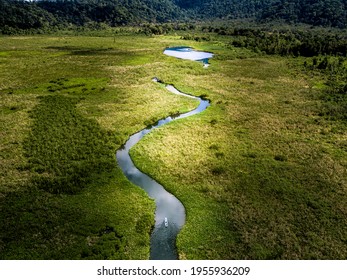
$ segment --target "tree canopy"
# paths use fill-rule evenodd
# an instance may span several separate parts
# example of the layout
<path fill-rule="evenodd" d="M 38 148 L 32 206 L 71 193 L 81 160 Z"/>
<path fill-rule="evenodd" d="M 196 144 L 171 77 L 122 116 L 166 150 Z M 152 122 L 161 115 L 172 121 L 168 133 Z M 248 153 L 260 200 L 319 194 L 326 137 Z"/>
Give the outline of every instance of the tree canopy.
<path fill-rule="evenodd" d="M 347 27 L 347 0 L 227 0 L 123 0 L 39 0 L 30 2 L 22 0 L 0 0 L 0 31 L 5 34 L 15 30 L 42 29 L 54 26 L 66 26 L 70 25 L 83 26 L 92 23 L 103 23 L 110 26 L 117 26 L 150 23 L 160 23 L 176 21 L 251 18 L 260 22 L 283 21 L 290 23 L 304 23 L 313 25 L 343 28 Z"/>

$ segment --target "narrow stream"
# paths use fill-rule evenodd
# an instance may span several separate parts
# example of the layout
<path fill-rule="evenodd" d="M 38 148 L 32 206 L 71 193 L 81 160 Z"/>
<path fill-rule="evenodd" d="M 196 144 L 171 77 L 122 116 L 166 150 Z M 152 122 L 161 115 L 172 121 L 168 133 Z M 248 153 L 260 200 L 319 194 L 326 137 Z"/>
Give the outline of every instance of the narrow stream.
<path fill-rule="evenodd" d="M 186 96 L 188 98 L 197 99 L 201 102 L 198 107 L 192 111 L 175 116 L 170 116 L 161 120 L 155 125 L 146 128 L 136 133 L 129 138 L 123 147 L 117 151 L 116 156 L 119 165 L 128 180 L 145 190 L 149 196 L 155 200 L 156 205 L 155 222 L 155 226 L 151 236 L 151 242 L 150 259 L 155 260 L 173 260 L 178 258 L 176 247 L 176 237 L 183 226 L 185 222 L 185 209 L 182 203 L 174 196 L 165 190 L 165 188 L 153 179 L 136 168 L 129 154 L 130 149 L 142 139 L 147 134 L 153 130 L 170 122 L 179 119 L 185 118 L 199 113 L 203 111 L 209 106 L 210 102 L 204 99 L 180 92 L 173 85 L 165 84 L 156 78 L 153 78 L 154 81 L 165 85 L 166 89 L 175 94 Z M 188 52 L 191 52 L 190 47 Z"/>

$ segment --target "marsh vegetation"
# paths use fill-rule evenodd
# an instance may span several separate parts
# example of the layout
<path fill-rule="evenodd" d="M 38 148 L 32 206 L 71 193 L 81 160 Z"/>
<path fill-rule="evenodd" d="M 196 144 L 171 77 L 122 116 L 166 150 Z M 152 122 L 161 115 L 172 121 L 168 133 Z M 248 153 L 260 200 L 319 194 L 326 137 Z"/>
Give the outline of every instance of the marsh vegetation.
<path fill-rule="evenodd" d="M 346 233 L 347 229 L 347 145 L 345 105 L 346 57 L 318 55 L 314 57 L 270 55 L 247 46 L 232 44 L 232 35 L 209 34 L 209 40 L 183 40 L 187 32 L 157 36 L 131 34 L 112 36 L 62 36 L 0 37 L 0 103 L 1 133 L 0 154 L 0 259 L 147 259 L 149 255 L 149 239 L 154 220 L 154 204 L 143 191 L 129 182 L 116 164 L 115 151 L 134 133 L 164 117 L 196 108 L 195 101 L 169 93 L 151 78 L 157 77 L 185 92 L 211 100 L 211 106 L 201 114 L 173 122 L 148 135 L 131 150 L 131 155 L 138 168 L 158 181 L 184 204 L 187 212 L 187 221 L 176 242 L 180 259 L 347 259 Z M 161 54 L 166 47 L 186 45 L 216 54 L 206 70 L 198 63 L 165 56 Z M 199 38 L 206 35 L 195 33 Z"/>

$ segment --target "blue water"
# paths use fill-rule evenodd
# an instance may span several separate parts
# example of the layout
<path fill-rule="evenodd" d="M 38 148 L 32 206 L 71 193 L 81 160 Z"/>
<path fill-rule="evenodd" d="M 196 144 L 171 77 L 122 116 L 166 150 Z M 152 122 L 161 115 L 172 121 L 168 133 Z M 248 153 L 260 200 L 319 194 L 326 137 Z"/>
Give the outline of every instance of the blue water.
<path fill-rule="evenodd" d="M 155 226 L 151 236 L 150 255 L 150 259 L 155 260 L 163 260 L 178 259 L 176 247 L 176 239 L 177 235 L 183 226 L 186 218 L 185 209 L 182 203 L 174 196 L 165 190 L 165 188 L 153 179 L 136 168 L 129 154 L 130 149 L 141 140 L 144 136 L 157 128 L 175 120 L 185 118 L 199 113 L 205 110 L 210 105 L 209 101 L 202 98 L 183 93 L 176 89 L 173 85 L 165 84 L 155 77 L 152 81 L 164 84 L 167 90 L 175 94 L 182 95 L 188 98 L 196 99 L 200 102 L 197 108 L 189 112 L 174 116 L 170 116 L 161 120 L 156 124 L 150 127 L 144 129 L 131 136 L 125 144 L 117 151 L 116 155 L 118 163 L 124 174 L 131 182 L 145 190 L 150 197 L 154 199 L 156 204 L 155 221 Z M 169 48 L 164 51 L 164 54 L 184 59 L 199 61 L 203 62 L 205 67 L 208 66 L 208 59 L 212 57 L 212 53 L 194 51 L 191 47 L 178 47 L 176 48 Z"/>
<path fill-rule="evenodd" d="M 144 173 L 137 169 L 129 154 L 130 149 L 142 139 L 147 134 L 157 128 L 175 120 L 185 118 L 199 113 L 203 111 L 209 106 L 210 102 L 199 97 L 195 97 L 181 92 L 171 85 L 165 85 L 167 90 L 175 94 L 186 96 L 188 98 L 196 99 L 200 101 L 199 106 L 195 109 L 186 113 L 180 114 L 174 117 L 170 116 L 161 120 L 155 125 L 146 128 L 131 136 L 122 148 L 117 151 L 116 155 L 118 163 L 128 180 L 145 190 L 149 196 L 155 200 L 156 205 L 155 222 L 155 226 L 151 236 L 151 244 L 150 259 L 155 260 L 171 260 L 178 258 L 176 247 L 176 237 L 183 226 L 185 222 L 185 209 L 181 202 L 174 196 L 170 193 L 166 191 L 164 187 Z M 154 78 L 152 81 L 161 83 L 158 79 Z"/>
<path fill-rule="evenodd" d="M 201 51 L 197 51 L 191 48 L 191 47 L 182 46 L 180 47 L 167 48 L 164 50 L 164 54 L 170 56 L 182 59 L 184 59 L 203 62 L 202 63 L 206 66 L 210 63 L 208 63 L 209 59 L 213 57 L 213 53 L 205 52 Z"/>

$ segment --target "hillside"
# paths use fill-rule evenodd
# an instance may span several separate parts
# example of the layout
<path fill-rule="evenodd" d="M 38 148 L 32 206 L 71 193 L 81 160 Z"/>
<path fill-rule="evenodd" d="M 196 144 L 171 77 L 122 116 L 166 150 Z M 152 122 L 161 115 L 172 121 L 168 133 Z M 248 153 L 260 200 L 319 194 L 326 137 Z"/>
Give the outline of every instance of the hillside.
<path fill-rule="evenodd" d="M 289 23 L 304 23 L 312 25 L 345 28 L 347 24 L 347 0 L 331 0 L 327 1 L 317 0 L 266 0 L 193 0 L 189 1 L 179 0 L 111 0 L 49 1 L 39 1 L 31 2 L 12 0 L 0 0 L 0 31 L 4 34 L 11 34 L 20 30 L 40 29 L 45 30 L 55 28 L 61 29 L 71 26 L 99 26 L 103 24 L 109 26 L 138 25 L 144 23 L 160 23 L 176 21 L 207 20 L 221 19 L 223 20 L 244 18 L 253 19 L 259 22 L 282 21 Z"/>
<path fill-rule="evenodd" d="M 115 26 L 132 25 L 147 22 L 160 23 L 180 19 L 183 12 L 169 0 L 109 0 L 95 1 L 91 0 L 79 1 L 41 1 L 31 2 L 7 0 L 0 0 L 0 31 L 6 34 L 10 34 L 16 30 L 59 28 L 59 29 L 68 27 L 72 25 L 79 26 L 96 26 L 102 24 L 110 26 Z"/>
<path fill-rule="evenodd" d="M 255 18 L 259 21 L 283 20 L 289 23 L 303 23 L 315 25 L 339 27 L 346 27 L 347 20 L 346 16 L 347 4 L 347 0 L 330 0 L 326 1 L 320 0 L 236 0 L 222 0 L 218 1 L 212 0 L 194 0 L 190 1 L 176 0 L 176 4 L 182 8 L 187 9 L 195 13 L 195 15 L 203 19 L 210 18 L 234 19 L 237 18 Z"/>

